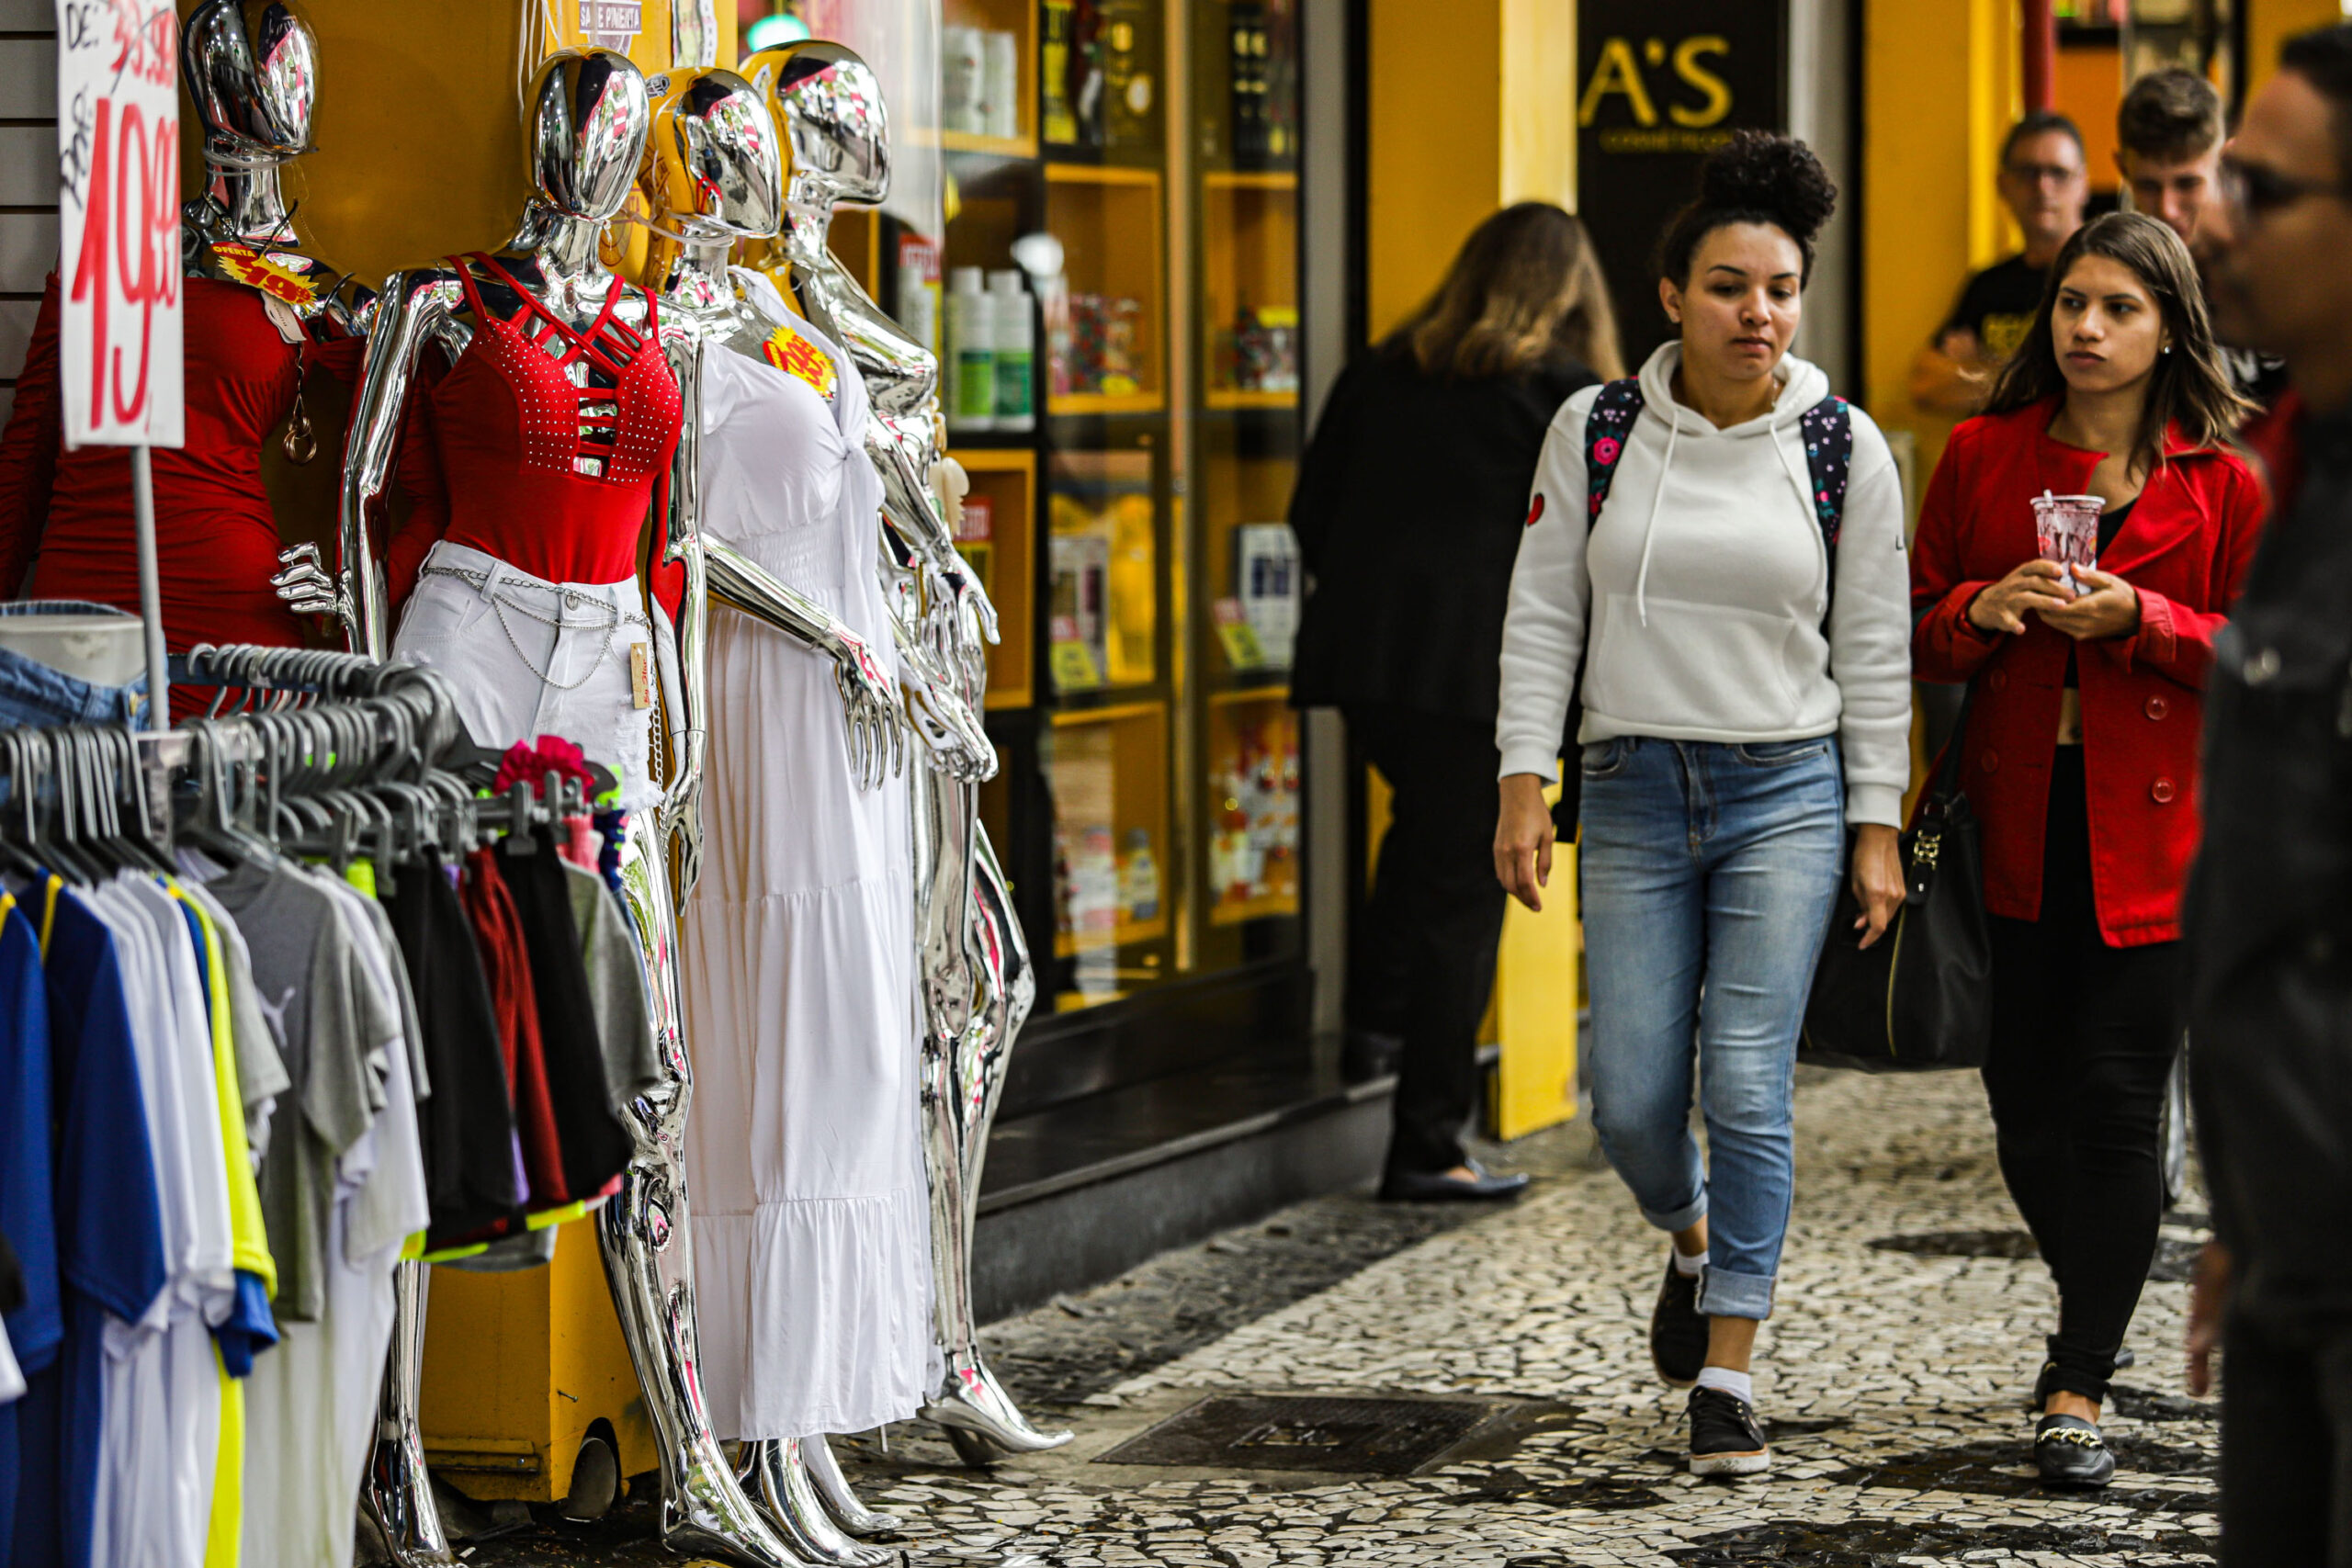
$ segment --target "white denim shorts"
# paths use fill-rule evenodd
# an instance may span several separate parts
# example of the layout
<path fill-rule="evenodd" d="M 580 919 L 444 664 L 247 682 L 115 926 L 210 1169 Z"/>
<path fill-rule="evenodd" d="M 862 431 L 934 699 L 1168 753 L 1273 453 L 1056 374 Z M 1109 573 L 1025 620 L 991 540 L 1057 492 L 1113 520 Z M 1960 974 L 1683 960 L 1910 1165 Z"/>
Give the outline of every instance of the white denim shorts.
<path fill-rule="evenodd" d="M 460 716 L 477 743 L 500 749 L 545 735 L 562 736 L 621 779 L 621 807 L 639 811 L 659 799 L 650 771 L 651 706 L 639 706 L 633 664 L 640 660 L 648 693 L 655 692 L 652 635 L 637 580 L 594 585 L 548 582 L 479 550 L 444 541 L 435 544 L 426 557 L 393 640 L 393 657 L 439 670 L 456 688 Z"/>

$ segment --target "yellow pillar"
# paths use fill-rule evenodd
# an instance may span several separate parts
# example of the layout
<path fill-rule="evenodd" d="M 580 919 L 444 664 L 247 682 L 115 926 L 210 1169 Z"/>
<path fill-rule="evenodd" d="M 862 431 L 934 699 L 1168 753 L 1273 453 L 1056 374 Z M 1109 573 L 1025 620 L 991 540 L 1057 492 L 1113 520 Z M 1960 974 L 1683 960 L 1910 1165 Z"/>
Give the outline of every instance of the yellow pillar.
<path fill-rule="evenodd" d="M 2339 0 L 2246 0 L 2247 82 L 2249 93 L 2260 86 L 2275 72 L 2281 43 L 2300 33 L 2346 20 Z"/>

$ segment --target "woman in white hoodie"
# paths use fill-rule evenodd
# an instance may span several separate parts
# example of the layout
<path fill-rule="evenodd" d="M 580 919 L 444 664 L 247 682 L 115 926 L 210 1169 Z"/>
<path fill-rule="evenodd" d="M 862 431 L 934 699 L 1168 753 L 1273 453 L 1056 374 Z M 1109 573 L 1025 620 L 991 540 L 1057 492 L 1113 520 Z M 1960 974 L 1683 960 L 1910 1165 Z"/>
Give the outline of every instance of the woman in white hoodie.
<path fill-rule="evenodd" d="M 1792 1080 L 1796 1036 L 1842 875 L 1851 874 L 1867 941 L 1883 931 L 1903 897 L 1895 840 L 1909 769 L 1909 622 L 1902 499 L 1890 450 L 1868 416 L 1831 398 L 1824 372 L 1790 354 L 1816 232 L 1831 213 L 1836 190 L 1802 142 L 1746 131 L 1708 159 L 1697 199 L 1670 225 L 1660 248 L 1660 300 L 1681 334 L 1654 353 L 1636 379 L 1574 395 L 1550 427 L 1513 578 L 1501 655 L 1499 877 L 1513 895 L 1536 908 L 1553 856 L 1553 820 L 1544 802 L 1574 697 L 1581 694 L 1581 877 L 1593 1029 L 1590 1080 L 1600 1144 L 1652 1224 L 1672 1234 L 1671 1256 L 1651 1325 L 1653 1360 L 1665 1382 L 1689 1387 L 1693 1473 L 1755 1474 L 1770 1467 L 1747 1375 L 1758 1325 L 1769 1313 L 1793 1190 Z M 1689 1131 L 1696 1066 L 1710 1159 Z"/>

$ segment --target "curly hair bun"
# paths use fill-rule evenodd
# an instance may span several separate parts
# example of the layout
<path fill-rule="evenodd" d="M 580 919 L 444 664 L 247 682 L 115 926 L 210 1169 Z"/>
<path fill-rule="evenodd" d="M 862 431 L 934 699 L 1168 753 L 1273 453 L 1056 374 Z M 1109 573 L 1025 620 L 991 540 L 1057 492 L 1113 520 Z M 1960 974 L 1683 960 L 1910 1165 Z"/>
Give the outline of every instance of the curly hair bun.
<path fill-rule="evenodd" d="M 1808 245 L 1835 210 L 1837 190 L 1821 161 L 1804 141 L 1759 130 L 1742 130 L 1707 157 L 1701 173 L 1698 206 L 1709 211 L 1751 213 L 1768 216 L 1802 245 Z"/>

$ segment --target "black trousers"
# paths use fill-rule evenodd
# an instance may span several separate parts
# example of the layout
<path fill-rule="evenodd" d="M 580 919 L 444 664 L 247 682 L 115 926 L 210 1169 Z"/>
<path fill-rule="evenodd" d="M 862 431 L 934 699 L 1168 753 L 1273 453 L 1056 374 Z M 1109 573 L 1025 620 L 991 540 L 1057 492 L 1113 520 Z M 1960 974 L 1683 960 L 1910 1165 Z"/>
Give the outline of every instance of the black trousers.
<path fill-rule="evenodd" d="M 1476 1035 L 1490 995 L 1507 897 L 1493 872 L 1492 846 L 1497 821 L 1498 755 L 1490 722 L 1466 722 L 1384 706 L 1347 709 L 1349 728 L 1394 791 L 1393 818 L 1382 846 L 1358 954 L 1375 953 L 1393 967 L 1403 1044 L 1387 1165 L 1391 1171 L 1430 1173 L 1453 1168 L 1466 1157 L 1460 1139 L 1476 1098 Z"/>
<path fill-rule="evenodd" d="M 2054 1388 L 2102 1401 L 2155 1251 L 2164 1202 L 2157 1128 L 2166 1084 L 2181 1034 L 2177 942 L 2119 950 L 2104 943 L 2094 912 L 2081 747 L 2061 746 L 2053 768 L 2040 919 L 1993 919 L 1994 1040 L 1983 1077 L 1996 1126 L 1998 1158 L 2006 1184 L 2056 1281 L 2061 1300 L 2060 1326 L 2048 1344 Z"/>
<path fill-rule="evenodd" d="M 2223 1346 L 2221 1475 L 2222 1564 L 2230 1568 L 2352 1568 L 2352 1322 L 2283 1330 L 2256 1324 L 2237 1314 L 2228 1325 Z"/>

